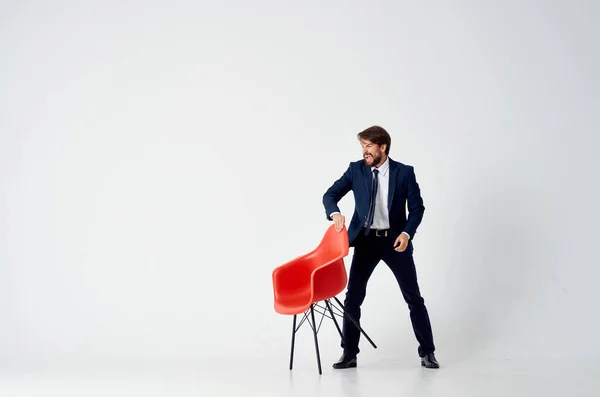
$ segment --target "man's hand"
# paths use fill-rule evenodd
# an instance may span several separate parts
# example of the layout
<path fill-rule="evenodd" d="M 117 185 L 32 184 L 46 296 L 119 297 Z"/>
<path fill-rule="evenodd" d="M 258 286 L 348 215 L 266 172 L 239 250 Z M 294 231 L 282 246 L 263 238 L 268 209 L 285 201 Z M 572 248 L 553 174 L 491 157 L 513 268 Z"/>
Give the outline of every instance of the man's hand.
<path fill-rule="evenodd" d="M 398 237 L 395 241 L 394 243 L 395 251 L 399 252 L 403 252 L 407 248 L 409 240 L 409 238 L 407 234 L 403 232 Z"/>
<path fill-rule="evenodd" d="M 345 224 L 345 217 L 339 213 L 337 214 L 332 215 L 332 218 L 334 222 L 336 231 L 339 233 Z"/>

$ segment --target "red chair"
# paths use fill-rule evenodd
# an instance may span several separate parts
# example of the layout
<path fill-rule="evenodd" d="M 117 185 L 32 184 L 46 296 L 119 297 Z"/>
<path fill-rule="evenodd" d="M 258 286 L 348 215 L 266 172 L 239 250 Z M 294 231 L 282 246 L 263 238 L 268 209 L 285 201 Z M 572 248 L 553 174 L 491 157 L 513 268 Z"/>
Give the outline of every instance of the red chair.
<path fill-rule="evenodd" d="M 326 231 L 319 245 L 312 251 L 275 268 L 272 273 L 272 277 L 274 292 L 274 308 L 277 313 L 287 315 L 293 315 L 293 323 L 289 370 L 293 368 L 293 361 L 295 338 L 296 333 L 305 320 L 309 323 L 313 331 L 319 374 L 322 374 L 321 363 L 317 336 L 323 317 L 327 317 L 332 319 L 342 340 L 343 335 L 335 316 L 333 308 L 346 315 L 376 349 L 376 346 L 355 320 L 345 311 L 344 307 L 337 297 L 345 288 L 348 280 L 344 260 L 349 251 L 348 234 L 345 226 L 339 233 L 335 229 L 333 223 Z M 318 329 L 315 319 L 314 311 L 322 315 Z M 304 313 L 303 318 L 297 327 L 297 315 Z M 336 308 L 330 300 L 332 297 L 340 308 Z M 320 305 L 321 301 L 325 304 L 325 308 Z M 310 311 L 310 320 L 308 316 Z"/>

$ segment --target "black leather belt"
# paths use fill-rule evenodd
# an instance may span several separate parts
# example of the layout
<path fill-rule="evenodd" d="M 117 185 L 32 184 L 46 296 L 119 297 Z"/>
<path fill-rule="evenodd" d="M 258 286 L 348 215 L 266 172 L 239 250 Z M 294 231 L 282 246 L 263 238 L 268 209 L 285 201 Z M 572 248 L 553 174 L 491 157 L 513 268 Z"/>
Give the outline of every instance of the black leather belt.
<path fill-rule="evenodd" d="M 389 229 L 370 229 L 369 232 L 369 236 L 382 237 L 388 237 L 389 235 Z"/>

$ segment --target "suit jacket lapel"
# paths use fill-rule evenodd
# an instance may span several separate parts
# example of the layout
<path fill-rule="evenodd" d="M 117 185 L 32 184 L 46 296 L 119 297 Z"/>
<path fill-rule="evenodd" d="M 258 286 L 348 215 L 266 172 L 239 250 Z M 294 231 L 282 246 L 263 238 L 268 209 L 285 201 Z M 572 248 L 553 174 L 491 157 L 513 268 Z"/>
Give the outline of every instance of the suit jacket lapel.
<path fill-rule="evenodd" d="M 372 176 L 370 171 L 370 167 L 369 167 L 363 163 L 363 168 L 362 166 L 364 177 L 365 185 L 367 192 L 367 197 L 369 198 L 369 202 L 372 192 L 371 193 L 372 182 Z"/>
<path fill-rule="evenodd" d="M 393 198 L 397 179 L 397 176 L 398 170 L 395 163 L 390 158 L 389 161 L 389 180 L 388 203 L 388 212 L 391 212 L 391 210 L 393 202 Z"/>

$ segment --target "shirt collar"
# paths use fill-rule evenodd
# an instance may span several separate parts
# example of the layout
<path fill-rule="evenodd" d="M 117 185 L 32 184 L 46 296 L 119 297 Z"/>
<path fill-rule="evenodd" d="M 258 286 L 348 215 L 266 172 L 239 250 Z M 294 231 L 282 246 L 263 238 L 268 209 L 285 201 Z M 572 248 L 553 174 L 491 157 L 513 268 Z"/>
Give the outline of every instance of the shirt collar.
<path fill-rule="evenodd" d="M 389 169 L 389 157 L 387 157 L 383 164 L 378 168 L 380 175 L 386 175 L 386 174 Z M 373 166 L 371 166 L 373 167 L 370 167 L 372 172 L 377 167 Z"/>

